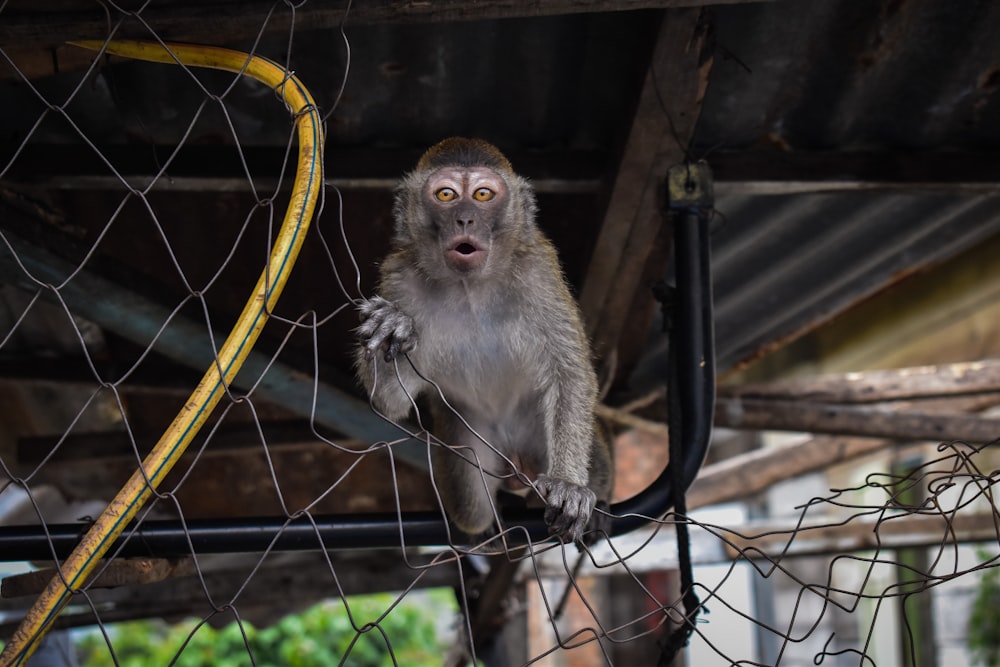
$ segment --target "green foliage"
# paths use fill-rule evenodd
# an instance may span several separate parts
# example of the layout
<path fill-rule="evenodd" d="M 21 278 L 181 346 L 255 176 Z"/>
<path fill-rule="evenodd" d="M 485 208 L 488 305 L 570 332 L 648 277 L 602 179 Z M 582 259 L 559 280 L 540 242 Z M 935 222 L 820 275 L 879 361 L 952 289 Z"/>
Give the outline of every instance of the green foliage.
<path fill-rule="evenodd" d="M 172 665 L 178 667 L 241 667 L 255 664 L 259 667 L 324 667 L 341 664 L 353 667 L 381 667 L 394 664 L 421 666 L 440 665 L 445 643 L 437 636 L 435 621 L 439 617 L 452 617 L 457 609 L 450 591 L 439 590 L 412 594 L 420 600 L 407 598 L 394 608 L 395 596 L 388 594 L 348 597 L 349 616 L 342 601 L 321 603 L 300 614 L 289 615 L 271 627 L 259 629 L 248 623 L 232 623 L 219 630 L 192 620 L 171 626 L 159 621 L 138 621 L 114 625 L 109 631 L 115 656 L 122 667 L 150 667 Z M 81 667 L 95 667 L 113 664 L 109 647 L 102 634 L 95 632 L 84 636 L 77 644 Z M 351 624 L 351 616 L 358 629 Z"/>
<path fill-rule="evenodd" d="M 983 572 L 978 593 L 973 603 L 969 619 L 968 638 L 968 645 L 974 659 L 981 664 L 992 667 L 1000 664 L 1000 568 L 995 564 Z M 985 552 L 980 550 L 978 554 L 983 563 L 991 557 Z"/>

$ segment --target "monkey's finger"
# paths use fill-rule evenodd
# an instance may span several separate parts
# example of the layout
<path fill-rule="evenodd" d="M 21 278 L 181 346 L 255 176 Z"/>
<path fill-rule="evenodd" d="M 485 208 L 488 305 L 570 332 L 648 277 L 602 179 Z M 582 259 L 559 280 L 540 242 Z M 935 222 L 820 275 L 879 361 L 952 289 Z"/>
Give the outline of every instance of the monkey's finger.
<path fill-rule="evenodd" d="M 407 317 L 396 308 L 394 304 L 380 297 L 374 297 L 369 301 L 362 303 L 359 307 L 359 312 L 361 323 L 357 330 L 358 335 L 365 339 L 369 338 L 385 326 L 389 332 L 396 327 L 398 319 Z"/>
<path fill-rule="evenodd" d="M 398 312 L 387 308 L 380 308 L 363 315 L 362 324 L 356 330 L 359 336 L 366 339 L 372 336 L 381 329 L 386 328 L 387 333 L 391 331 L 395 324 L 386 324 L 391 321 L 394 316 L 398 316 Z"/>
<path fill-rule="evenodd" d="M 414 347 L 413 322 L 411 318 L 398 312 L 394 317 L 384 322 L 383 329 L 390 329 L 386 339 L 385 358 L 388 363 L 394 360 L 399 354 L 411 351 Z"/>
<path fill-rule="evenodd" d="M 369 352 L 378 348 L 379 344 L 391 333 L 391 329 L 384 328 L 384 323 L 382 318 L 376 315 L 365 320 L 355 330 L 357 335 Z M 372 341 L 378 339 L 374 345 Z"/>
<path fill-rule="evenodd" d="M 577 541 L 581 539 L 596 501 L 596 494 L 588 488 L 560 480 L 540 477 L 538 484 L 539 490 L 546 499 L 544 518 L 552 534 L 568 541 Z"/>
<path fill-rule="evenodd" d="M 387 361 L 392 361 L 398 353 L 402 342 L 412 336 L 413 327 L 411 318 L 402 314 L 397 311 L 381 318 L 379 312 L 359 328 L 359 335 L 365 337 L 367 333 L 366 355 L 373 354 L 382 347 L 385 351 Z"/>
<path fill-rule="evenodd" d="M 394 362 L 400 351 L 400 345 L 399 340 L 391 337 L 385 347 L 384 360 L 388 363 Z"/>
<path fill-rule="evenodd" d="M 369 336 L 365 345 L 365 356 L 370 359 L 384 345 L 391 335 L 391 329 L 381 326 L 372 332 Z"/>
<path fill-rule="evenodd" d="M 401 339 L 393 335 L 387 344 L 384 357 L 387 362 L 391 362 L 401 354 L 406 354 L 414 349 L 414 342 L 412 337 Z"/>
<path fill-rule="evenodd" d="M 358 307 L 359 314 L 363 320 L 369 318 L 377 311 L 391 305 L 388 301 L 381 297 L 377 296 L 374 296 L 370 299 L 361 301 Z"/>
<path fill-rule="evenodd" d="M 566 495 L 561 506 L 547 506 L 546 519 L 552 534 L 560 537 L 567 541 L 577 541 L 581 536 L 586 525 L 587 517 L 583 513 L 583 509 L 580 505 L 579 498 L 571 493 Z"/>

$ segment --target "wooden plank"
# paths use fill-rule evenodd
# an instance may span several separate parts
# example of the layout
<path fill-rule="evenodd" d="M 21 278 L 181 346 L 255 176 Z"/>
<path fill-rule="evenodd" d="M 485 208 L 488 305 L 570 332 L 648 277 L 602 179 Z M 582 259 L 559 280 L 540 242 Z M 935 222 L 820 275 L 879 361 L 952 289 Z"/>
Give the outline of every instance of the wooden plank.
<path fill-rule="evenodd" d="M 407 562 L 422 565 L 418 570 L 402 565 L 399 550 L 367 550 L 354 555 L 328 554 L 328 558 L 313 554 L 306 557 L 287 557 L 271 554 L 254 572 L 257 556 L 247 558 L 229 555 L 220 560 L 198 558 L 201 576 L 180 577 L 138 587 L 90 590 L 88 596 L 100 610 L 100 620 L 105 623 L 143 618 L 164 617 L 207 617 L 213 613 L 212 601 L 222 605 L 230 602 L 239 610 L 241 618 L 262 626 L 273 623 L 286 613 L 303 609 L 323 599 L 336 599 L 340 596 L 437 587 L 455 587 L 461 584 L 457 564 L 453 561 L 424 567 L 430 559 L 409 553 Z M 15 615 L 24 609 L 25 600 L 0 600 L 0 609 L 5 615 L 5 622 L 0 625 L 0 636 L 9 636 L 17 623 Z M 75 627 L 96 624 L 94 613 L 66 610 L 56 622 L 56 628 Z"/>
<path fill-rule="evenodd" d="M 209 442 L 203 451 L 188 451 L 163 483 L 162 490 L 171 492 L 187 518 L 278 516 L 308 508 L 317 514 L 394 513 L 400 510 L 437 510 L 440 506 L 428 473 L 400 463 L 398 456 L 390 463 L 388 448 L 368 452 L 342 451 L 338 446 L 357 444 L 337 442 L 337 446 L 321 442 L 266 445 L 255 438 L 245 442 L 245 448 L 215 451 L 214 442 Z M 71 498 L 109 499 L 137 468 L 136 454 L 75 460 L 69 447 L 62 447 L 32 475 L 33 482 L 51 484 Z M 147 441 L 140 445 L 147 450 L 152 445 Z"/>
<path fill-rule="evenodd" d="M 20 45 L 38 47 L 59 45 L 67 41 L 83 39 L 103 39 L 120 20 L 124 19 L 114 34 L 116 38 L 150 38 L 149 25 L 163 38 L 218 43 L 222 34 L 227 42 L 256 37 L 259 33 L 287 32 L 294 17 L 296 30 L 327 30 L 339 27 L 345 19 L 346 3 L 306 3 L 293 13 L 281 6 L 277 11 L 273 2 L 172 2 L 146 7 L 139 14 L 142 21 L 112 13 L 110 19 L 105 11 L 91 9 L 92 3 L 80 3 L 81 9 L 57 11 L 12 9 L 3 12 L 0 22 L 0 46 Z M 770 0 L 547 0 L 543 3 L 532 0 L 431 0 L 423 2 L 400 2 L 396 0 L 369 0 L 353 4 L 347 17 L 351 25 L 383 23 L 421 22 L 450 22 L 651 9 L 657 9 L 765 2 Z"/>
<path fill-rule="evenodd" d="M 1000 165 L 993 154 L 980 152 L 922 152 L 916 153 L 879 151 L 807 152 L 755 151 L 714 152 L 709 158 L 717 184 L 717 195 L 782 195 L 804 193 L 869 191 L 874 192 L 898 192 L 987 194 L 1000 193 Z"/>
<path fill-rule="evenodd" d="M 196 566 L 193 558 L 169 559 L 151 559 L 121 559 L 102 562 L 93 580 L 87 583 L 88 588 L 113 588 L 121 586 L 135 586 L 152 584 L 174 578 L 196 575 Z M 0 597 L 12 598 L 40 594 L 52 578 L 57 575 L 57 569 L 49 568 L 6 577 L 2 581 L 0 589 Z"/>
<path fill-rule="evenodd" d="M 1000 438 L 1000 419 L 970 415 L 936 414 L 913 410 L 897 411 L 881 408 L 787 400 L 739 399 L 722 398 L 717 401 L 714 425 L 746 430 L 772 430 L 888 438 L 899 440 L 951 441 L 959 440 L 971 443 L 988 443 Z"/>
<path fill-rule="evenodd" d="M 1000 359 L 987 359 L 981 361 L 825 375 L 789 379 L 766 383 L 719 386 L 719 397 L 730 398 L 789 399 L 833 403 L 867 403 L 896 400 L 934 398 L 1000 391 Z"/>
<path fill-rule="evenodd" d="M 63 145 L 33 144 L 30 150 L 19 156 L 5 176 L 5 184 L 17 184 L 19 188 L 88 189 L 122 191 L 126 184 L 144 191 L 161 167 L 150 157 L 157 151 L 136 151 L 128 146 L 106 146 L 100 150 L 107 163 L 86 145 Z M 153 191 L 171 190 L 246 191 L 273 192 L 282 176 L 281 186 L 291 188 L 287 147 L 247 146 L 239 150 L 229 145 L 185 145 L 171 161 L 169 170 L 157 180 Z M 598 191 L 608 158 L 604 151 L 558 150 L 507 151 L 508 157 L 519 173 L 530 179 L 536 192 L 546 194 L 589 194 Z M 403 174 L 411 169 L 421 155 L 419 151 L 402 149 L 338 147 L 325 156 L 326 184 L 346 190 L 378 190 L 390 192 L 397 186 Z M 113 164 L 121 178 L 109 170 L 108 163 Z M 252 182 L 247 173 L 254 174 Z"/>
<path fill-rule="evenodd" d="M 694 482 L 688 494 L 687 499 L 689 509 L 745 499 L 762 492 L 779 482 L 794 478 L 884 450 L 893 444 L 892 440 L 860 438 L 842 438 L 827 436 L 817 436 L 804 441 L 771 448 L 757 450 L 705 467 Z"/>
<path fill-rule="evenodd" d="M 160 433 L 117 432 L 71 433 L 61 436 L 45 436 L 23 437 L 18 439 L 17 460 L 19 465 L 38 465 L 54 454 L 58 463 L 87 462 L 102 465 L 101 460 L 115 458 L 135 459 L 148 453 L 147 449 L 154 444 Z M 269 449 L 277 447 L 318 446 L 321 442 L 314 429 L 307 420 L 289 420 L 280 422 L 252 423 L 228 423 L 213 429 L 208 447 L 212 454 L 232 453 L 257 449 L 266 445 Z M 348 449 L 364 449 L 365 445 L 355 442 L 345 442 L 340 445 Z"/>
<path fill-rule="evenodd" d="M 60 289 L 60 298 L 77 314 L 142 346 L 155 342 L 153 350 L 177 362 L 201 371 L 215 358 L 211 343 L 206 337 L 204 325 L 187 319 L 131 290 L 83 269 Z M 296 414 L 313 418 L 316 423 L 354 439 L 369 442 L 405 440 L 401 431 L 391 426 L 371 411 L 367 403 L 332 385 L 320 383 L 279 361 L 273 363 L 269 356 L 252 350 L 234 384 L 240 388 L 254 383 L 254 395 L 287 409 Z M 6 236 L 18 260 L 4 247 L 0 247 L 0 280 L 33 290 L 35 285 L 26 281 L 22 265 L 38 280 L 58 284 L 74 271 L 72 266 L 46 249 L 25 241 L 7 230 Z M 6 225 L 31 223 L 33 218 L 12 207 L 0 204 L 0 211 Z M 395 450 L 400 457 L 408 459 L 416 466 L 426 466 L 426 458 L 417 448 L 404 446 Z M 53 297 L 48 290 L 43 290 L 43 298 Z M 310 416 L 314 399 L 316 407 L 314 416 Z M 223 336 L 216 334 L 215 340 L 223 340 Z M 96 294 L 103 295 L 99 300 L 92 297 Z M 170 324 L 161 330 L 164 321 Z"/>
<path fill-rule="evenodd" d="M 597 356 L 607 364 L 610 353 L 615 350 L 632 312 L 643 318 L 653 302 L 651 292 L 643 309 L 634 305 L 638 290 L 648 290 L 649 286 L 641 284 L 642 275 L 647 269 L 647 261 L 662 224 L 662 186 L 668 168 L 682 162 L 699 114 L 712 62 L 710 27 L 700 9 L 670 11 L 664 17 L 623 155 L 620 161 L 604 218 L 580 297 L 581 306 Z"/>
<path fill-rule="evenodd" d="M 990 153 L 964 151 L 905 153 L 862 151 L 785 152 L 748 150 L 711 153 L 710 158 L 717 194 L 786 194 L 798 192 L 848 192 L 857 190 L 984 193 L 1000 191 L 1000 162 Z M 219 187 L 247 187 L 246 171 L 255 175 L 255 179 L 277 179 L 288 157 L 285 147 L 248 146 L 238 152 L 230 146 L 185 146 L 171 161 L 169 177 L 193 183 L 219 181 Z M 6 182 L 79 188 L 109 182 L 113 177 L 105 163 L 87 146 L 33 144 L 31 150 L 19 156 L 5 176 Z M 537 191 L 546 192 L 592 192 L 608 161 L 608 154 L 599 150 L 516 150 L 506 152 L 518 172 L 528 177 Z M 392 189 L 421 155 L 417 149 L 339 147 L 324 158 L 331 178 L 348 187 Z M 150 157 L 155 151 L 138 152 L 127 146 L 104 146 L 100 152 L 127 178 L 147 179 L 159 171 L 159 165 Z M 116 179 L 109 184 L 117 190 L 120 182 Z"/>
<path fill-rule="evenodd" d="M 877 522 L 869 519 L 844 522 L 842 518 L 830 522 L 801 525 L 797 524 L 750 524 L 740 529 L 739 533 L 726 532 L 726 550 L 732 558 L 758 558 L 762 556 L 783 559 L 797 556 L 838 555 L 861 551 L 924 547 L 943 548 L 947 545 L 980 542 L 996 542 L 1000 537 L 1000 517 L 994 512 L 981 512 L 953 513 L 943 512 L 939 514 L 902 514 Z"/>

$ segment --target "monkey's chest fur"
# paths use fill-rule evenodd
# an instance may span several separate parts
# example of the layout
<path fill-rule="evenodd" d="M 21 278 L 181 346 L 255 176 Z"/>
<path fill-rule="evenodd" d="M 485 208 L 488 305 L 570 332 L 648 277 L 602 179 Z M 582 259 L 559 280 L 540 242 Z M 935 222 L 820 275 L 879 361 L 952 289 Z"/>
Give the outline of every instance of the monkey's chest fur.
<path fill-rule="evenodd" d="M 545 463 L 539 455 L 544 452 L 545 432 L 540 405 L 543 391 L 544 343 L 538 336 L 531 335 L 523 320 L 523 311 L 508 295 L 503 306 L 475 299 L 456 290 L 426 305 L 414 320 L 419 342 L 410 356 L 419 371 L 439 386 L 447 402 L 478 432 L 502 451 L 522 459 L 526 467 L 544 470 Z M 433 400 L 437 399 L 434 389 L 426 393 Z"/>

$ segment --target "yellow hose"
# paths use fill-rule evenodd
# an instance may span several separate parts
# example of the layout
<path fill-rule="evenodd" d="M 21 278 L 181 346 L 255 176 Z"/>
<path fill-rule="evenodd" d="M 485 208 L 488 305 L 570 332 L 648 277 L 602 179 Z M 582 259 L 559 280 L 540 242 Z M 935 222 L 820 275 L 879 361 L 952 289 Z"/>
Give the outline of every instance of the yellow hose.
<path fill-rule="evenodd" d="M 79 589 L 104 555 L 187 448 L 236 375 L 257 339 L 286 282 L 308 229 L 322 183 L 322 128 L 314 102 L 307 89 L 284 68 L 258 56 L 222 48 L 152 42 L 127 41 L 82 41 L 72 44 L 94 50 L 106 49 L 107 53 L 136 59 L 226 70 L 254 78 L 271 87 L 280 94 L 296 121 L 299 147 L 297 171 L 290 203 L 266 268 L 233 329 L 218 354 L 217 362 L 211 365 L 181 411 L 137 470 L 95 522 L 35 602 L 0 656 L 0 665 L 6 667 L 25 663 L 74 591 Z"/>

